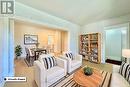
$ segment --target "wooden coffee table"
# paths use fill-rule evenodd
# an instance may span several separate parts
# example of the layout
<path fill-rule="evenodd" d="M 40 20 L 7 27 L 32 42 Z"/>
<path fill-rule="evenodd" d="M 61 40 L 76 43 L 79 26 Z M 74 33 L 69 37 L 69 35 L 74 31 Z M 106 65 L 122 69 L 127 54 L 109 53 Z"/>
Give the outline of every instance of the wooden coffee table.
<path fill-rule="evenodd" d="M 93 69 L 93 74 L 89 76 L 86 76 L 83 71 L 83 68 L 74 73 L 73 78 L 74 81 L 79 85 L 85 87 L 99 87 L 101 84 L 102 83 L 102 79 L 103 79 L 101 74 L 100 71 L 99 71 L 95 69 Z"/>

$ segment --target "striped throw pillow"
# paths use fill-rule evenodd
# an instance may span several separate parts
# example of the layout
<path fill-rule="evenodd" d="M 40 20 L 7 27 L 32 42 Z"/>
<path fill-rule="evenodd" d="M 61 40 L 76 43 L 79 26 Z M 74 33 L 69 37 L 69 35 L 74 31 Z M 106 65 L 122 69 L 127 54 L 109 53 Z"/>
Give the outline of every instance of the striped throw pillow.
<path fill-rule="evenodd" d="M 49 69 L 57 65 L 56 60 L 54 56 L 50 57 L 43 58 L 43 61 L 46 69 Z"/>
<path fill-rule="evenodd" d="M 130 63 L 129 65 L 126 77 L 126 79 L 129 83 L 130 85 Z"/>
<path fill-rule="evenodd" d="M 75 59 L 73 57 L 73 54 L 71 53 L 66 53 L 66 55 L 65 53 L 66 57 L 71 59 L 71 60 Z"/>
<path fill-rule="evenodd" d="M 123 61 L 119 70 L 119 72 L 125 79 L 127 76 L 127 74 L 130 67 L 130 64 L 124 62 Z"/>

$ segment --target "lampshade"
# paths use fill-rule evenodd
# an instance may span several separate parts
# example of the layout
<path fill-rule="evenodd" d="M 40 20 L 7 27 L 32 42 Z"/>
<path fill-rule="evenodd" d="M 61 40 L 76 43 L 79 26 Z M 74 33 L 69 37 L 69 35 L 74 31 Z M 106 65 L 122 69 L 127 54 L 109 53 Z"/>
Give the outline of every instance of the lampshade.
<path fill-rule="evenodd" d="M 126 58 L 130 58 L 130 49 L 123 49 L 122 52 L 122 56 Z"/>

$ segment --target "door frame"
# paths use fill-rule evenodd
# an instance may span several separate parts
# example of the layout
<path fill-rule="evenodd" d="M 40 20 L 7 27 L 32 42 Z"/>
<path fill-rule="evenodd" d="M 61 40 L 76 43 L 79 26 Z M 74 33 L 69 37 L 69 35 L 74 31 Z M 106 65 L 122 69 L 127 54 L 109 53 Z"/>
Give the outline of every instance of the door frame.
<path fill-rule="evenodd" d="M 108 26 L 104 27 L 103 41 L 104 45 L 103 43 L 103 48 L 105 60 L 106 60 L 106 50 L 105 52 L 106 48 L 106 30 L 111 30 L 113 28 L 117 29 L 121 27 L 127 27 L 127 48 L 130 48 L 130 36 L 129 38 L 130 34 L 130 26 L 129 28 L 130 23 L 122 23 L 124 24 L 120 24 Z"/>

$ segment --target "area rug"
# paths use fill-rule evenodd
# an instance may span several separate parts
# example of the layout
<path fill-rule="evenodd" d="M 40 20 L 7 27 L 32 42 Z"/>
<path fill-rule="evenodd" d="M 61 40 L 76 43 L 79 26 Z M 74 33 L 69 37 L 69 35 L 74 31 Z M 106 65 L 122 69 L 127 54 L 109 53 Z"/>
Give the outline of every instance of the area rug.
<path fill-rule="evenodd" d="M 51 87 L 83 87 L 74 82 L 73 78 L 73 74 L 72 74 L 70 75 L 69 75 L 65 78 L 62 79 L 50 86 Z M 102 73 L 103 78 L 102 85 L 101 83 L 100 87 L 109 87 L 111 79 L 112 74 L 108 72 L 104 71 L 100 71 L 101 75 Z"/>

